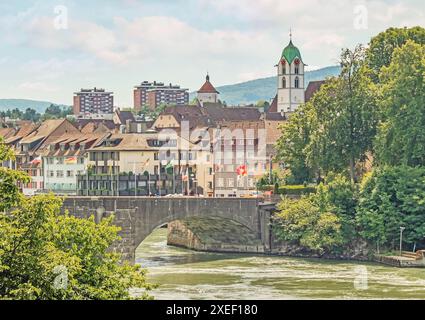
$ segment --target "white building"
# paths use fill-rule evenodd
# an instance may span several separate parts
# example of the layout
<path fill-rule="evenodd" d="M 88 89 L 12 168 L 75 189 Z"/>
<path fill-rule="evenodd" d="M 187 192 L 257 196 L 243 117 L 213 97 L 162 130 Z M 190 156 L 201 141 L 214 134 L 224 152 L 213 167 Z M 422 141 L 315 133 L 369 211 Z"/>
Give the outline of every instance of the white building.
<path fill-rule="evenodd" d="M 49 145 L 47 151 L 42 157 L 43 163 L 44 189 L 47 191 L 51 191 L 57 194 L 76 194 L 77 188 L 77 176 L 86 173 L 88 160 L 86 156 L 88 147 L 89 148 L 98 141 L 99 141 L 108 134 L 101 134 L 97 135 L 74 135 L 64 136 Z"/>
<path fill-rule="evenodd" d="M 291 39 L 287 47 L 284 48 L 279 62 L 276 66 L 278 69 L 278 89 L 277 112 L 283 113 L 281 112 L 289 113 L 293 112 L 297 109 L 299 105 L 305 103 L 304 72 L 305 66 L 298 48 L 294 46 Z"/>

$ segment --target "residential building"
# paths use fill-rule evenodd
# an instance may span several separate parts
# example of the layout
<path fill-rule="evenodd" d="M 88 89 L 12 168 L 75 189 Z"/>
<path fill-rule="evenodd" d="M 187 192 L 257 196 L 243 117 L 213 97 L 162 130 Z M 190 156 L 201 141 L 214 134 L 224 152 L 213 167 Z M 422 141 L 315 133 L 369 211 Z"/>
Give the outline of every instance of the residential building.
<path fill-rule="evenodd" d="M 172 85 L 171 82 L 168 86 L 161 82 L 152 82 L 144 81 L 139 86 L 135 86 L 134 93 L 134 108 L 136 112 L 140 112 L 144 107 L 148 107 L 151 110 L 155 110 L 159 106 L 164 104 L 167 105 L 184 105 L 189 103 L 189 94 L 188 89 L 184 89 L 177 85 Z"/>
<path fill-rule="evenodd" d="M 212 196 L 213 179 L 212 168 L 212 159 L 208 142 L 205 149 L 195 148 L 194 144 L 174 134 L 152 132 L 140 134 L 115 134 L 111 135 L 101 143 L 90 148 L 88 165 L 90 169 L 87 177 L 79 176 L 79 195 L 96 194 L 96 190 L 102 191 L 109 194 L 130 195 L 175 194 L 197 194 L 205 196 Z"/>
<path fill-rule="evenodd" d="M 92 89 L 81 89 L 81 91 L 74 93 L 74 114 L 78 116 L 79 115 L 87 116 L 88 115 L 96 115 L 96 116 L 108 114 L 113 114 L 114 108 L 114 101 L 113 92 L 108 92 L 103 89 L 96 88 Z"/>
<path fill-rule="evenodd" d="M 88 149 L 108 136 L 110 133 L 90 134 L 79 134 L 65 134 L 58 139 L 50 143 L 42 155 L 44 183 L 44 190 L 48 192 L 53 192 L 56 194 L 66 194 L 77 195 L 77 176 L 86 174 L 88 160 L 86 154 Z"/>
<path fill-rule="evenodd" d="M 32 195 L 43 191 L 44 185 L 43 165 L 41 156 L 49 144 L 66 134 L 80 134 L 79 130 L 71 123 L 65 119 L 60 119 L 56 120 L 47 120 L 40 125 L 36 125 L 31 123 L 23 125 L 16 133 L 5 140 L 5 143 L 11 147 L 15 153 L 15 160 L 10 162 L 5 165 L 13 169 L 21 170 L 30 175 L 32 180 L 30 183 L 20 186 L 25 195 Z"/>

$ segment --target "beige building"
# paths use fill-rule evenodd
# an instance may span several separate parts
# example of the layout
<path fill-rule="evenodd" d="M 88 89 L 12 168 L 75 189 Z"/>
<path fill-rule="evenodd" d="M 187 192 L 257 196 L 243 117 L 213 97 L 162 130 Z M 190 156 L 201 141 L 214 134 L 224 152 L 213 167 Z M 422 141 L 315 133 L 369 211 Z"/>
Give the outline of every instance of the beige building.
<path fill-rule="evenodd" d="M 210 155 L 209 145 L 203 151 L 200 147 L 200 142 L 196 144 L 184 139 L 173 133 L 168 134 L 164 132 L 152 132 L 140 134 L 113 134 L 99 145 L 95 146 L 89 150 L 89 171 L 94 175 L 113 176 L 126 175 L 148 176 L 150 181 L 145 182 L 140 181 L 141 185 L 136 188 L 147 188 L 146 183 L 152 183 L 151 194 L 153 189 L 162 195 L 169 194 L 197 194 L 205 196 L 212 196 L 213 189 L 212 159 Z M 115 191 L 118 185 L 123 183 L 118 182 L 114 183 Z"/>

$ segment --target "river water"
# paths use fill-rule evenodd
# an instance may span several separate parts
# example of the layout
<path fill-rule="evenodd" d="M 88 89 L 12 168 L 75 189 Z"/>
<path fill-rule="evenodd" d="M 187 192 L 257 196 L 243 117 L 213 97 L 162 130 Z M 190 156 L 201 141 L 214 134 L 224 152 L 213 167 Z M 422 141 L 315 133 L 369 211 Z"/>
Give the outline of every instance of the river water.
<path fill-rule="evenodd" d="M 401 269 L 370 263 L 360 263 L 279 257 L 194 252 L 189 250 L 167 246 L 166 241 L 167 229 L 158 229 L 143 242 L 136 252 L 136 261 L 148 270 L 148 281 L 160 285 L 150 293 L 158 300 L 215 299 L 229 300 L 260 299 L 425 299 L 425 269 Z"/>

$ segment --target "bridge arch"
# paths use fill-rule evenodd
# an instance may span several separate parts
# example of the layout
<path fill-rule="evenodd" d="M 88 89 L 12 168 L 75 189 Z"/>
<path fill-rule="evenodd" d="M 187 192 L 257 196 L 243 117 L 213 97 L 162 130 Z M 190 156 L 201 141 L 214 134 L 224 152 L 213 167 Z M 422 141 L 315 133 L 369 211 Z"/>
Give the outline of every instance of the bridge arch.
<path fill-rule="evenodd" d="M 176 220 L 180 220 L 190 217 L 219 217 L 233 220 L 250 229 L 258 238 L 262 239 L 262 233 L 268 224 L 263 221 L 262 213 L 259 209 L 259 203 L 257 199 L 224 198 L 196 198 L 192 197 L 172 198 L 132 197 L 67 197 L 64 202 L 63 209 L 78 217 L 87 217 L 93 214 L 98 221 L 104 217 L 114 214 L 115 218 L 114 223 L 122 229 L 120 233 L 122 240 L 114 245 L 113 249 L 121 253 L 124 259 L 134 262 L 136 249 L 144 239 L 160 226 Z"/>

